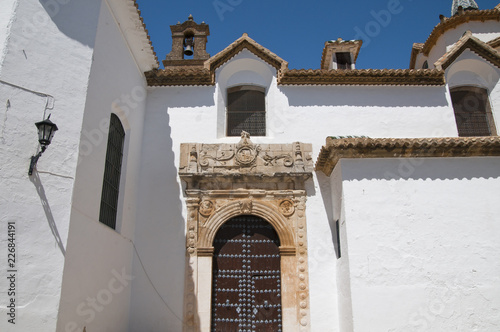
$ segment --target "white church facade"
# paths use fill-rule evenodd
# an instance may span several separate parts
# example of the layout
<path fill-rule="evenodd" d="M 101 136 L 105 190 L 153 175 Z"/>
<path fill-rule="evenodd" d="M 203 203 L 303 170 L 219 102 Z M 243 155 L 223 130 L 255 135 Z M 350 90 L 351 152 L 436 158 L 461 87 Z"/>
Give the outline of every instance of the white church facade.
<path fill-rule="evenodd" d="M 160 66 L 135 0 L 42 1 L 30 0 L 4 0 L 0 5 L 0 156 L 1 253 L 5 256 L 0 275 L 0 331 L 184 331 L 188 332 L 275 331 L 498 331 L 500 327 L 500 138 L 500 6 L 480 10 L 474 1 L 453 1 L 451 17 L 442 17 L 425 42 L 413 44 L 409 69 L 355 69 L 362 41 L 336 39 L 325 43 L 319 70 L 290 69 L 284 55 L 276 55 L 245 34 L 214 56 L 206 52 L 210 26 L 190 18 L 171 27 L 172 49 Z M 35 124 L 49 117 L 59 128 L 28 175 L 29 161 L 41 151 Z"/>

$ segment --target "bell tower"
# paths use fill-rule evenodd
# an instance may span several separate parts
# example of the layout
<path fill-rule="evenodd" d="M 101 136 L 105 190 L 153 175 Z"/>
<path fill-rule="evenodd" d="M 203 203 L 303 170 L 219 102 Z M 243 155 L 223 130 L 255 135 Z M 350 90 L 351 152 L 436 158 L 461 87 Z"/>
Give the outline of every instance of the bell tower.
<path fill-rule="evenodd" d="M 453 0 L 452 8 L 452 12 L 451 15 L 453 16 L 458 14 L 462 14 L 464 11 L 471 10 L 478 10 L 479 8 L 477 4 L 474 0 Z"/>
<path fill-rule="evenodd" d="M 204 22 L 197 24 L 194 20 L 192 15 L 190 15 L 187 21 L 181 24 L 180 22 L 171 26 L 172 38 L 172 49 L 163 62 L 165 68 L 170 67 L 202 66 L 205 60 L 211 57 L 206 51 L 207 38 L 210 34 L 208 25 Z"/>

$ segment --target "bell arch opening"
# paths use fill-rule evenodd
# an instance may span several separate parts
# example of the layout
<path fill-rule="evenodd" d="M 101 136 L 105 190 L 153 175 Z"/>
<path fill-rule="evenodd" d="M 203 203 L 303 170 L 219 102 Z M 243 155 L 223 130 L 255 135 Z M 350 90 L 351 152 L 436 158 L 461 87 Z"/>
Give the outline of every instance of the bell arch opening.
<path fill-rule="evenodd" d="M 211 332 L 240 331 L 282 331 L 281 268 L 280 240 L 276 231 L 272 225 L 263 218 L 255 215 L 240 215 L 229 219 L 219 228 L 213 241 L 214 252 L 212 266 Z"/>

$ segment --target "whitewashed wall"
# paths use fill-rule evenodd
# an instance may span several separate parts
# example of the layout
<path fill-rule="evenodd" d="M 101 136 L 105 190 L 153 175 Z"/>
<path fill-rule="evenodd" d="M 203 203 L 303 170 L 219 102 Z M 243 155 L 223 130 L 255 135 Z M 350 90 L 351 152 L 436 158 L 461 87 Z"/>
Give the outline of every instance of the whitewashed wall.
<path fill-rule="evenodd" d="M 82 331 L 84 326 L 90 331 L 127 331 L 129 323 L 130 297 L 133 280 L 141 276 L 132 273 L 132 262 L 135 258 L 134 253 L 133 237 L 135 229 L 138 177 L 141 155 L 144 113 L 146 98 L 145 79 L 143 73 L 138 68 L 107 1 L 103 1 L 99 18 L 98 29 L 80 140 L 79 155 L 71 213 L 71 220 L 58 325 L 57 331 Z M 100 203 L 108 136 L 109 120 L 112 111 L 120 118 L 126 134 L 122 167 L 116 231 L 99 222 Z"/>
<path fill-rule="evenodd" d="M 7 250 L 7 221 L 14 221 L 16 225 L 17 313 L 15 326 L 8 323 L 5 306 L 8 298 L 5 290 L 0 296 L 0 331 L 55 331 L 58 312 L 64 261 L 69 223 L 71 197 L 76 167 L 79 136 L 82 120 L 99 7 L 99 1 L 73 1 L 57 7 L 44 7 L 44 2 L 36 0 L 14 1 L 1 1 L 0 52 L 1 65 L 0 82 L 0 116 L 2 120 L 0 146 L 0 198 L 1 224 L 0 250 L 5 258 L 0 275 L 0 288 L 7 290 L 6 268 Z M 51 120 L 60 127 L 52 143 L 40 159 L 36 170 L 31 178 L 27 175 L 30 157 L 38 151 L 38 136 L 34 123 L 42 120 L 48 97 L 47 115 L 52 112 Z M 8 19 L 15 7 L 15 14 L 12 21 Z M 8 44 L 4 43 L 8 33 Z"/>
<path fill-rule="evenodd" d="M 105 330 L 116 331 L 181 331 L 185 256 L 185 205 L 182 185 L 178 179 L 179 147 L 182 142 L 238 142 L 239 137 L 225 138 L 225 112 L 226 88 L 241 84 L 255 84 L 266 88 L 268 136 L 251 138 L 256 143 L 286 143 L 300 141 L 313 144 L 314 160 L 327 136 L 361 135 L 373 137 L 427 137 L 458 136 L 447 87 L 277 86 L 276 70 L 245 49 L 217 70 L 216 87 L 187 87 L 149 88 L 146 95 L 144 68 L 139 35 L 124 39 L 126 26 L 135 21 L 123 19 L 129 8 L 114 0 L 58 1 L 53 2 L 4 0 L 0 5 L 0 155 L 0 189 L 1 233 L 6 234 L 6 221 L 16 221 L 18 252 L 18 309 L 15 329 L 4 319 L 0 320 L 0 331 L 55 331 L 58 312 L 57 331 Z M 396 279 L 386 271 L 406 272 L 396 263 L 402 254 L 391 250 L 388 242 L 397 232 L 384 239 L 386 230 L 366 221 L 362 206 L 376 206 L 388 182 L 388 196 L 412 218 L 422 217 L 441 232 L 451 231 L 452 211 L 462 218 L 459 228 L 467 230 L 474 216 L 496 216 L 499 212 L 491 201 L 498 187 L 498 159 L 475 159 L 471 161 L 430 161 L 406 179 L 379 180 L 377 171 L 402 167 L 391 161 L 375 168 L 345 160 L 331 179 L 319 173 L 308 183 L 307 219 L 308 223 L 312 331 L 365 330 L 372 318 L 365 316 L 365 308 L 382 312 L 395 303 L 395 294 L 386 306 L 376 306 L 382 288 Z M 458 251 L 474 263 L 473 273 L 454 260 L 443 275 L 436 269 L 444 264 L 434 256 L 430 257 L 435 278 L 425 284 L 426 261 L 414 252 L 407 254 L 417 277 L 404 274 L 401 288 L 415 294 L 416 300 L 400 307 L 396 328 L 419 328 L 427 324 L 449 330 L 461 318 L 466 326 L 488 330 L 497 326 L 480 290 L 469 289 L 472 283 L 484 284 L 497 294 L 494 265 L 485 253 L 490 249 L 498 255 L 498 245 L 479 243 L 499 232 L 494 224 L 479 229 L 475 238 L 458 235 L 443 242 L 451 247 L 456 239 L 465 241 Z M 119 116 L 126 131 L 125 148 L 116 231 L 98 222 L 109 116 L 112 111 Z M 446 286 L 452 289 L 453 273 L 458 273 L 459 299 L 485 309 L 476 314 L 482 325 L 473 326 L 467 310 L 459 308 L 449 315 L 458 319 L 424 318 L 421 310 Z M 59 129 L 31 179 L 27 175 L 30 156 L 37 152 L 36 122 L 42 120 L 46 104 Z M 393 265 L 366 272 L 364 256 L 370 252 L 363 225 L 374 228 L 384 241 L 376 257 L 388 257 Z M 446 211 L 433 201 L 432 213 L 421 208 L 428 192 L 457 193 L 476 193 Z M 478 78 L 464 71 L 475 55 L 467 54 L 446 72 L 452 85 Z M 494 113 L 498 119 L 498 71 L 478 64 L 482 81 L 487 76 Z M 345 220 L 342 230 L 343 259 L 337 261 L 333 244 L 335 219 Z M 499 23 L 487 23 L 481 28 L 471 23 L 469 28 L 484 40 L 495 38 Z M 418 223 L 401 227 L 393 210 L 388 223 L 412 232 L 420 239 L 429 234 Z M 443 51 L 460 37 L 458 29 L 448 33 L 435 48 Z M 451 254 L 442 247 L 434 232 L 426 244 L 444 254 Z M 405 206 L 401 201 L 412 192 L 420 204 Z M 472 200 L 486 209 L 480 211 L 468 210 L 463 204 Z M 384 203 L 373 215 L 381 219 L 392 205 Z M 7 253 L 7 236 L 0 238 L 0 252 Z M 491 193 L 481 202 L 479 188 Z M 6 278 L 0 277 L 0 289 L 7 289 Z M 491 299 L 492 307 L 498 307 L 498 296 Z M 370 189 L 370 199 L 360 193 Z M 413 241 L 410 248 L 422 249 Z M 6 309 L 0 307 L 0 314 L 5 317 Z M 364 294 L 369 294 L 369 301 L 363 302 Z"/>
<path fill-rule="evenodd" d="M 17 0 L 5 0 L 0 3 L 0 74 L 1 76 L 2 65 L 7 49 L 7 43 L 12 23 L 16 16 L 16 10 L 18 2 Z"/>
<path fill-rule="evenodd" d="M 224 137 L 226 88 L 240 84 L 254 84 L 266 87 L 268 137 L 252 137 L 253 143 L 287 143 L 300 141 L 313 144 L 314 161 L 327 136 L 340 135 L 364 135 L 372 137 L 412 137 L 457 136 L 456 125 L 445 87 L 335 87 L 304 86 L 298 87 L 277 86 L 275 70 L 246 49 L 217 70 L 217 85 L 213 87 L 158 87 L 149 89 L 144 134 L 138 214 L 135 238 L 144 263 L 163 300 L 151 289 L 148 280 L 134 281 L 131 317 L 131 330 L 140 325 L 152 329 L 159 326 L 168 326 L 168 331 L 180 331 L 182 313 L 185 241 L 185 205 L 182 184 L 177 176 L 180 144 L 188 142 L 218 143 L 239 141 L 240 137 Z M 308 223 L 310 270 L 311 321 L 313 331 L 338 331 L 340 305 L 338 293 L 345 281 L 336 281 L 336 258 L 333 242 L 333 214 L 330 178 L 317 173 L 308 185 L 307 217 Z M 350 316 L 341 310 L 340 315 Z"/>
<path fill-rule="evenodd" d="M 334 200 L 335 215 L 341 218 L 342 256 L 338 263 L 344 287 L 351 287 L 344 290 L 349 297 L 342 302 L 341 311 L 352 311 L 352 316 L 342 316 L 342 325 L 354 327 L 342 330 L 366 331 L 497 331 L 500 326 L 497 309 L 500 304 L 500 245 L 498 241 L 500 230 L 498 195 L 500 188 L 500 158 L 478 158 L 406 159 L 370 159 L 342 160 L 332 177 L 332 187 L 336 188 Z"/>

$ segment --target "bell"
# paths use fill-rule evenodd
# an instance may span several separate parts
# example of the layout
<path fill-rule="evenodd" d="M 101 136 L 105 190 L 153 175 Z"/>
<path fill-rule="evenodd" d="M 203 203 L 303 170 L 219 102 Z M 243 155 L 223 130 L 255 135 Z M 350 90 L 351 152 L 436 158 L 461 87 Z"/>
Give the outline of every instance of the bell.
<path fill-rule="evenodd" d="M 187 56 L 192 56 L 193 54 L 192 46 L 190 45 L 186 45 L 184 50 L 184 54 Z"/>
<path fill-rule="evenodd" d="M 188 56 L 192 56 L 193 54 L 194 39 L 193 36 L 186 36 L 184 40 L 184 55 Z"/>

